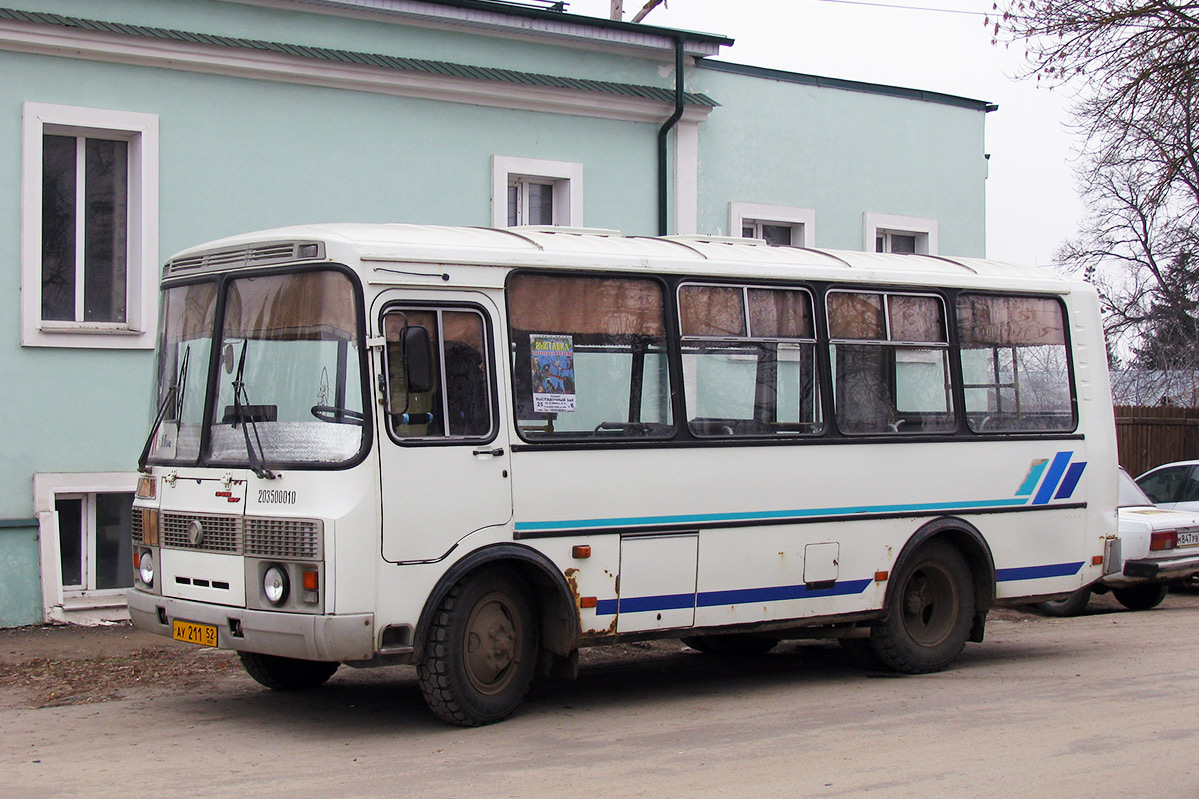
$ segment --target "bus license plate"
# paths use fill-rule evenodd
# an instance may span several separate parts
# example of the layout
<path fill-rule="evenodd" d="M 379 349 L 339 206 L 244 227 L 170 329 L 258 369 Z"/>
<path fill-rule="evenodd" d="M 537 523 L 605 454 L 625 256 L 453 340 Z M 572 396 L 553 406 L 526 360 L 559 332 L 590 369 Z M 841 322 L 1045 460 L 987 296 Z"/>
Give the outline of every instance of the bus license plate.
<path fill-rule="evenodd" d="M 217 628 L 212 625 L 201 624 L 184 621 L 172 620 L 172 639 L 210 647 L 217 647 Z"/>

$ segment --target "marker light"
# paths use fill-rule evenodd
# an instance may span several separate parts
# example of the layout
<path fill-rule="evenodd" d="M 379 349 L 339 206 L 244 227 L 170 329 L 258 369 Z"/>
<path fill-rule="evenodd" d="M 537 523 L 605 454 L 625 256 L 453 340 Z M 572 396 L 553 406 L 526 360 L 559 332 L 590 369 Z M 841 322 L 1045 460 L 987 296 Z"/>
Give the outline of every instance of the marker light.
<path fill-rule="evenodd" d="M 280 605 L 286 600 L 289 588 L 288 578 L 284 569 L 278 565 L 273 565 L 265 570 L 263 581 L 263 592 L 268 601 L 275 605 Z"/>
<path fill-rule="evenodd" d="M 155 576 L 155 566 L 153 557 L 150 551 L 143 551 L 138 560 L 138 575 L 141 582 L 148 587 L 153 587 Z"/>

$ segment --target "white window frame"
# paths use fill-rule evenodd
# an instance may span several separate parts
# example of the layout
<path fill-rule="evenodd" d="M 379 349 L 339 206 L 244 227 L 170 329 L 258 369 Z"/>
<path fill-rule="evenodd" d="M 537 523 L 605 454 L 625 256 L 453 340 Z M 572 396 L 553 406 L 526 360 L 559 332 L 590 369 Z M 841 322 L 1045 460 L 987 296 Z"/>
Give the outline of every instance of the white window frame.
<path fill-rule="evenodd" d="M 158 262 L 158 207 L 159 152 L 158 115 L 28 102 L 23 104 L 21 268 L 22 279 L 22 346 L 124 349 L 153 349 L 157 317 Z M 129 144 L 128 221 L 126 288 L 126 321 L 122 324 L 42 320 L 41 316 L 43 136 L 48 134 L 123 140 Z"/>
<path fill-rule="evenodd" d="M 895 234 L 916 236 L 916 254 L 938 255 L 938 221 L 934 219 L 866 212 L 864 216 L 863 250 L 867 252 L 876 252 L 876 240 L 879 234 Z"/>
<path fill-rule="evenodd" d="M 508 187 L 514 182 L 547 184 L 553 186 L 553 226 L 583 227 L 583 165 L 578 163 L 495 155 L 492 159 L 492 226 L 499 228 L 508 227 Z"/>
<path fill-rule="evenodd" d="M 60 536 L 56 500 L 74 496 L 107 493 L 135 493 L 138 476 L 135 472 L 106 472 L 102 473 L 42 473 L 33 475 L 35 515 L 37 519 L 40 550 L 43 616 L 45 621 L 90 621 L 127 619 L 126 589 L 110 589 L 79 592 L 65 590 L 62 583 Z"/>
<path fill-rule="evenodd" d="M 816 214 L 814 209 L 743 202 L 730 202 L 729 207 L 729 236 L 741 237 L 743 227 L 752 224 L 761 224 L 791 226 L 791 245 L 799 247 L 815 247 L 815 236 Z"/>

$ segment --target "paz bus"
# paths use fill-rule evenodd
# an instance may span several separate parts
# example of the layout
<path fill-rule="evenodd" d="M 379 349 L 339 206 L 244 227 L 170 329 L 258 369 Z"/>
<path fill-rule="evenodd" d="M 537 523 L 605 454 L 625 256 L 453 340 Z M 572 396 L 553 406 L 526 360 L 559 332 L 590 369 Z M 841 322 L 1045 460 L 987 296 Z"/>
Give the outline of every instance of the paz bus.
<path fill-rule="evenodd" d="M 155 415 L 142 456 L 133 519 L 135 585 L 128 598 L 137 626 L 182 641 L 236 650 L 250 675 L 272 690 L 313 688 L 341 666 L 415 664 L 422 693 L 435 714 L 454 725 L 482 725 L 510 716 L 537 675 L 575 675 L 580 647 L 675 636 L 702 653 L 762 653 L 787 638 L 835 637 L 856 657 L 905 674 L 941 671 L 982 634 L 992 606 L 1064 596 L 1099 578 L 1115 529 L 1116 481 L 1113 409 L 1095 290 L 1047 271 L 976 259 L 829 251 L 698 236 L 636 237 L 605 230 L 553 228 L 474 229 L 396 224 L 296 227 L 237 236 L 183 251 L 166 262 L 162 276 Z"/>

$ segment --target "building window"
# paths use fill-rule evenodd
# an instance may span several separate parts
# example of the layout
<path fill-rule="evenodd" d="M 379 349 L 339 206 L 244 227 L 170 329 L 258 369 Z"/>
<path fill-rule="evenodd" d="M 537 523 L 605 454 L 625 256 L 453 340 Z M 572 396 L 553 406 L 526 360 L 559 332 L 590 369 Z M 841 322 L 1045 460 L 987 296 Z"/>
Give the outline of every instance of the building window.
<path fill-rule="evenodd" d="M 934 255 L 938 252 L 937 231 L 938 225 L 937 220 L 913 217 L 866 213 L 865 217 L 863 250 L 884 253 L 904 253 Z"/>
<path fill-rule="evenodd" d="M 24 107 L 22 211 L 22 343 L 27 346 L 152 348 L 157 275 L 157 116 L 28 103 Z"/>
<path fill-rule="evenodd" d="M 815 211 L 811 209 L 750 203 L 734 202 L 730 204 L 730 234 L 744 237 L 762 239 L 771 245 L 806 247 L 814 246 L 815 232 Z"/>
<path fill-rule="evenodd" d="M 46 621 L 71 621 L 88 616 L 92 619 L 125 618 L 125 592 L 133 583 L 131 521 L 131 508 L 138 475 L 129 473 L 83 473 L 34 474 L 34 500 L 39 529 L 43 610 Z"/>
<path fill-rule="evenodd" d="M 554 184 L 526 178 L 512 178 L 508 185 L 507 226 L 530 225 L 555 225 L 553 196 Z"/>
<path fill-rule="evenodd" d="M 132 549 L 130 533 L 132 493 L 89 493 L 85 494 L 58 494 L 55 498 L 55 511 L 58 517 L 59 556 L 62 588 L 65 596 L 85 596 L 114 589 L 126 589 L 133 585 Z"/>
<path fill-rule="evenodd" d="M 492 225 L 496 227 L 526 225 L 583 227 L 583 166 L 577 163 L 499 156 L 493 156 L 493 180 Z"/>

